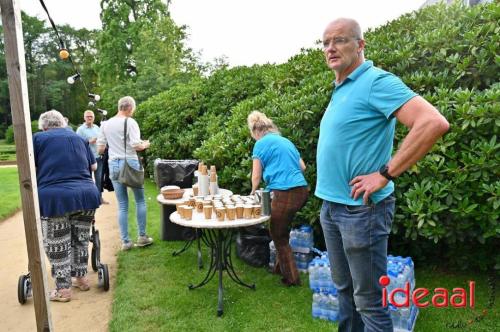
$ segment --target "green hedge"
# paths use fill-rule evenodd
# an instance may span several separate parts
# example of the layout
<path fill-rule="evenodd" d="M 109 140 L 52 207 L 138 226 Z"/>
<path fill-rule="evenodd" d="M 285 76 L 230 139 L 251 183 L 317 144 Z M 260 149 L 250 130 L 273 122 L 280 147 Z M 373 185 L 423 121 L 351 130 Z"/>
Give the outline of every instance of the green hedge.
<path fill-rule="evenodd" d="M 14 144 L 15 140 L 14 135 L 14 129 L 12 123 L 7 129 L 5 135 L 5 143 L 10 144 Z M 33 120 L 31 123 L 32 133 L 39 131 L 38 126 L 38 120 Z"/>
<path fill-rule="evenodd" d="M 397 180 L 397 209 L 390 246 L 398 254 L 411 255 L 417 260 L 435 260 L 453 266 L 486 268 L 500 264 L 495 245 L 500 237 L 499 216 L 500 198 L 498 129 L 500 124 L 498 59 L 499 13 L 496 3 L 466 8 L 456 5 L 449 7 L 436 5 L 402 17 L 364 35 L 367 42 L 366 57 L 377 65 L 398 75 L 411 87 L 435 105 L 451 123 L 450 132 L 440 140 L 426 157 Z M 284 64 L 220 69 L 211 76 L 180 85 L 150 99 L 139 106 L 138 117 L 144 132 L 153 142 L 147 158 L 153 159 L 157 157 L 174 159 L 199 158 L 218 167 L 220 185 L 242 194 L 250 191 L 251 150 L 254 144 L 246 127 L 246 117 L 253 110 L 263 111 L 274 120 L 284 135 L 296 144 L 307 164 L 306 176 L 313 191 L 316 178 L 315 159 L 320 120 L 331 96 L 334 75 L 325 65 L 322 51 L 318 49 L 304 50 Z M 322 238 L 318 220 L 320 201 L 312 196 L 297 218 L 296 223 L 309 223 L 315 226 L 319 247 Z M 395 142 L 397 147 L 408 130 L 398 124 Z"/>

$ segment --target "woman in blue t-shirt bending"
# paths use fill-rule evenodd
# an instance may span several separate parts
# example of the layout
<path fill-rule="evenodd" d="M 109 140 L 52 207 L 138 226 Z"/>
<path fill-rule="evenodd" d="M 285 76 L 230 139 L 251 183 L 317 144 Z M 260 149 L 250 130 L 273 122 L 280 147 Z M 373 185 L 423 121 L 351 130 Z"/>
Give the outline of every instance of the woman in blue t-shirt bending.
<path fill-rule="evenodd" d="M 248 116 L 247 120 L 251 135 L 256 140 L 252 156 L 253 161 L 252 174 L 252 195 L 258 188 L 262 177 L 267 185 L 266 189 L 272 192 L 270 233 L 277 251 L 277 258 L 274 272 L 279 273 L 283 276 L 282 282 L 287 285 L 300 285 L 300 278 L 289 242 L 289 227 L 297 211 L 301 209 L 306 203 L 309 191 L 303 173 L 306 167 L 297 149 L 291 141 L 281 136 L 276 126 L 266 115 L 255 110 Z"/>

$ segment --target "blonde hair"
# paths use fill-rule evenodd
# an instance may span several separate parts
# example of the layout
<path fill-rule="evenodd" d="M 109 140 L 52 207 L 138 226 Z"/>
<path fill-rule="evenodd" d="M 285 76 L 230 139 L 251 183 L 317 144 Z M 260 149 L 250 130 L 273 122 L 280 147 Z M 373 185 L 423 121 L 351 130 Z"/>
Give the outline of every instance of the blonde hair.
<path fill-rule="evenodd" d="M 249 129 L 252 134 L 260 133 L 261 134 L 265 134 L 269 132 L 279 132 L 277 127 L 272 120 L 268 118 L 265 114 L 258 111 L 253 111 L 248 115 L 247 120 L 248 125 Z"/>
<path fill-rule="evenodd" d="M 84 113 L 84 117 L 87 115 L 91 115 L 95 117 L 95 115 L 93 111 L 91 110 L 86 110 Z"/>

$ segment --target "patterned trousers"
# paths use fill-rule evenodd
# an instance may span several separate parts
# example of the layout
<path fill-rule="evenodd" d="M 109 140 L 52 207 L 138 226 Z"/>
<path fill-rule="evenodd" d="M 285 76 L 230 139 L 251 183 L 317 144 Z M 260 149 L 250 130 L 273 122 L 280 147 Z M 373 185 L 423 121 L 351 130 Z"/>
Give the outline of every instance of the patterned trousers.
<path fill-rule="evenodd" d="M 71 277 L 82 277 L 87 274 L 88 256 L 88 247 L 90 236 L 90 229 L 91 223 L 94 218 L 95 210 L 87 210 L 72 212 L 60 217 L 41 217 L 44 249 L 51 265 L 52 275 L 54 277 L 57 289 L 71 288 Z"/>
<path fill-rule="evenodd" d="M 296 213 L 304 206 L 307 201 L 309 190 L 307 186 L 292 188 L 288 190 L 272 190 L 274 196 L 271 203 L 271 211 L 270 234 L 274 242 L 277 252 L 277 256 L 275 272 L 281 273 L 283 277 L 282 282 L 288 285 L 300 285 L 300 277 L 289 242 L 289 227 Z"/>

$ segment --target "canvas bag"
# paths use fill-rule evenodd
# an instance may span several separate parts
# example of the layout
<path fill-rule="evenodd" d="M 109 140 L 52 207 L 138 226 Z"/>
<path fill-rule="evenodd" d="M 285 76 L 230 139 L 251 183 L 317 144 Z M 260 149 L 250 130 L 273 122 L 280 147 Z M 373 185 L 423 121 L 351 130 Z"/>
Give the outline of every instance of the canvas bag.
<path fill-rule="evenodd" d="M 126 118 L 124 124 L 124 141 L 125 153 L 124 164 L 120 170 L 118 176 L 118 182 L 129 187 L 136 188 L 143 188 L 144 180 L 144 170 L 139 159 L 140 170 L 135 169 L 129 165 L 126 159 L 126 150 L 127 128 L 127 122 L 128 118 Z"/>

